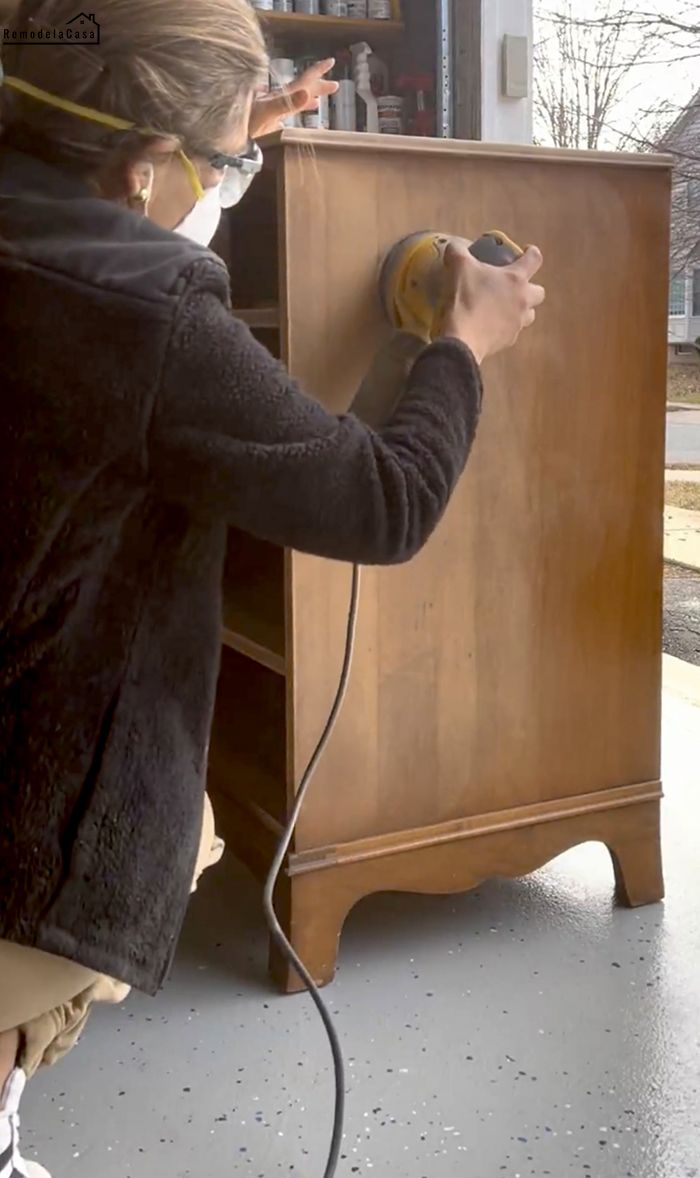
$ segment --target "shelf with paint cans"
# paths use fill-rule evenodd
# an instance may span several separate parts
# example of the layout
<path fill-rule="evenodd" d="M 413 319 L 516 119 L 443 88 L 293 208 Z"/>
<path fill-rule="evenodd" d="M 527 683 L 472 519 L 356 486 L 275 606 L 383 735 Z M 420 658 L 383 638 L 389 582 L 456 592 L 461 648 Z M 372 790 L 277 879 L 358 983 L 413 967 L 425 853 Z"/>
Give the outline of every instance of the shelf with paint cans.
<path fill-rule="evenodd" d="M 334 57 L 336 61 L 331 77 L 339 83 L 339 93 L 321 101 L 318 111 L 309 111 L 290 119 L 289 125 L 308 129 L 430 136 L 437 133 L 435 85 L 437 53 L 437 0 L 257 0 L 259 14 L 268 37 L 271 62 L 270 80 L 272 88 L 286 86 L 322 57 Z"/>

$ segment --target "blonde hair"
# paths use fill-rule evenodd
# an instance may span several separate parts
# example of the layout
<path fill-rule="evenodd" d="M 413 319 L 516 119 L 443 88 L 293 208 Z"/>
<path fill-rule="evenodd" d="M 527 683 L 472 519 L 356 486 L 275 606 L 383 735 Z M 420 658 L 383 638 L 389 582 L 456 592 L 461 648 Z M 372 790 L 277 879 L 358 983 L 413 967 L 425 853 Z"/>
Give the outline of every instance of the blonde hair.
<path fill-rule="evenodd" d="M 100 45 L 65 43 L 33 46 L 28 36 L 33 28 L 63 28 L 75 17 L 76 0 L 21 0 L 9 24 L 10 36 L 1 49 L 4 74 L 15 76 L 54 95 L 134 123 L 135 127 L 168 137 L 176 136 L 186 151 L 196 155 L 213 150 L 239 114 L 242 119 L 251 95 L 267 79 L 268 57 L 259 22 L 248 0 L 101 0 L 94 15 L 100 27 Z M 6 88 L 0 88 L 0 125 L 10 138 L 27 137 L 46 145 L 50 155 L 85 171 L 102 165 L 116 148 L 126 152 L 144 139 L 138 132 L 112 132 L 101 126 Z"/>

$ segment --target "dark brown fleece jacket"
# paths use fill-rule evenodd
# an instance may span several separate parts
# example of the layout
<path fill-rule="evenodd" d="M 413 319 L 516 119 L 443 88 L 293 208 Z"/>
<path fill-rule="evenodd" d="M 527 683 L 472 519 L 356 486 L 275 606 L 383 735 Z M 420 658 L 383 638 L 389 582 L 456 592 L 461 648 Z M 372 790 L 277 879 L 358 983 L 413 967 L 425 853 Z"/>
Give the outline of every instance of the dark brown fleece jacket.
<path fill-rule="evenodd" d="M 473 441 L 481 395 L 479 373 L 468 350 L 453 340 L 429 347 L 415 365 L 406 397 L 386 428 L 375 433 L 352 416 L 334 417 L 306 396 L 230 311 L 227 272 L 216 256 L 109 202 L 94 199 L 83 185 L 29 156 L 0 146 L 0 874 L 0 936 L 67 957 L 154 993 L 167 973 L 183 917 L 200 833 L 207 747 L 220 651 L 222 569 L 228 524 L 264 539 L 332 558 L 369 564 L 407 561 L 422 547 L 442 516 Z"/>

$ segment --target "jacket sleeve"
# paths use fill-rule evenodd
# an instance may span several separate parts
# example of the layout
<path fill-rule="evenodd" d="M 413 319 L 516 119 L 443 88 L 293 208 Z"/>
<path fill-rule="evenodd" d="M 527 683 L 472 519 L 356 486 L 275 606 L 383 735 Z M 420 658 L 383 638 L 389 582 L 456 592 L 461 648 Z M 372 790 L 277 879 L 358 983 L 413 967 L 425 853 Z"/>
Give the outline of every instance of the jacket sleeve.
<path fill-rule="evenodd" d="M 481 404 L 481 378 L 471 352 L 457 340 L 445 340 L 428 347 L 415 363 L 403 401 L 387 426 L 377 433 L 351 415 L 334 416 L 305 394 L 212 290 L 191 285 L 181 304 L 166 357 L 150 435 L 150 463 L 158 495 L 185 503 L 194 512 L 221 516 L 230 523 L 267 541 L 330 558 L 366 564 L 392 564 L 409 560 L 427 541 L 443 514 L 470 452 Z"/>

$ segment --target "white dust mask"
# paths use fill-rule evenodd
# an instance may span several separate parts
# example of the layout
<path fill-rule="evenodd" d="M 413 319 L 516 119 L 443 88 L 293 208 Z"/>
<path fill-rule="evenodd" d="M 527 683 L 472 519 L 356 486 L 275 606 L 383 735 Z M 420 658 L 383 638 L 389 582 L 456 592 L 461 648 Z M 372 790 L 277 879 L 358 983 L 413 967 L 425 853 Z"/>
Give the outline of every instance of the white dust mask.
<path fill-rule="evenodd" d="M 204 246 L 208 246 L 215 235 L 219 225 L 222 213 L 221 195 L 222 183 L 206 189 L 203 196 L 176 227 L 174 231 Z"/>
<path fill-rule="evenodd" d="M 258 145 L 252 143 L 246 155 L 230 157 L 218 152 L 211 161 L 215 167 L 221 167 L 224 173 L 220 183 L 204 190 L 204 195 L 181 222 L 175 227 L 175 231 L 203 245 L 209 245 L 219 226 L 222 210 L 231 208 L 240 203 L 250 187 L 254 178 L 261 171 L 263 162 L 262 154 Z"/>

